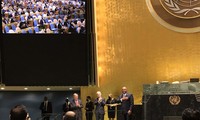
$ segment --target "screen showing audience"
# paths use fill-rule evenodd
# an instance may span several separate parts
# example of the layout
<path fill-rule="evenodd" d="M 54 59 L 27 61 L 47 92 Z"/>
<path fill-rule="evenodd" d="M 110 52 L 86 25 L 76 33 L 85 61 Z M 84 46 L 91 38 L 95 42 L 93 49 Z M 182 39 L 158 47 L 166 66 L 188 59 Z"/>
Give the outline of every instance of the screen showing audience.
<path fill-rule="evenodd" d="M 92 58 L 93 54 L 92 50 L 93 40 L 91 31 L 92 27 L 92 23 L 91 14 L 93 13 L 91 7 L 91 0 L 2 0 L 1 8 L 2 18 L 1 42 L 0 46 L 1 52 L 2 76 L 3 82 L 7 86 L 87 86 L 91 74 Z"/>
<path fill-rule="evenodd" d="M 7 34 L 15 33 L 16 34 L 42 34 L 40 33 L 47 34 L 45 33 L 52 34 L 85 34 L 86 32 L 86 1 L 84 0 L 2 0 L 2 5 L 1 3 L 2 11 L 1 9 L 2 17 L 2 33 Z"/>

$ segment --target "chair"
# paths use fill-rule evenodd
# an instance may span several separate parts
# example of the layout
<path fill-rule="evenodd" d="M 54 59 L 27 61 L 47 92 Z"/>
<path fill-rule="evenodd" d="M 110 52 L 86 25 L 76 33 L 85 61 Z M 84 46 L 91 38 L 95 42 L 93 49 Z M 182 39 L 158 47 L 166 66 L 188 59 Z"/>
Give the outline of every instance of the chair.
<path fill-rule="evenodd" d="M 66 15 L 60 15 L 60 17 L 59 15 L 60 19 L 62 19 L 63 20 L 65 16 Z"/>
<path fill-rule="evenodd" d="M 4 3 L 8 3 L 8 0 L 4 0 Z"/>
<path fill-rule="evenodd" d="M 26 34 L 27 32 L 24 30 L 21 31 L 22 34 Z"/>
<path fill-rule="evenodd" d="M 14 6 L 15 5 L 15 1 L 14 0 L 10 3 Z"/>
<path fill-rule="evenodd" d="M 82 19 L 84 19 L 84 14 L 81 14 L 80 17 Z"/>
<path fill-rule="evenodd" d="M 5 33 L 9 33 L 10 28 L 6 25 L 4 29 L 5 31 Z"/>
<path fill-rule="evenodd" d="M 54 19 L 52 16 L 50 19 L 53 23 Z"/>
<path fill-rule="evenodd" d="M 50 23 L 50 30 L 54 31 L 55 34 L 58 30 L 59 29 L 54 27 L 56 26 L 52 23 Z"/>
<path fill-rule="evenodd" d="M 11 24 L 12 30 L 15 31 L 16 31 L 16 26 L 13 24 Z"/>
<path fill-rule="evenodd" d="M 37 26 L 38 26 L 38 22 L 35 18 L 33 23 L 34 27 Z"/>
<path fill-rule="evenodd" d="M 56 19 L 58 20 L 59 19 L 59 15 L 56 15 Z"/>
<path fill-rule="evenodd" d="M 33 32 L 33 31 L 30 27 L 28 30 L 29 35 L 30 34 L 34 33 Z"/>
<path fill-rule="evenodd" d="M 31 8 L 33 9 L 34 8 L 34 4 L 32 4 Z"/>
<path fill-rule="evenodd" d="M 25 22 L 25 19 L 23 15 L 21 15 L 20 18 L 21 21 L 24 22 Z"/>
<path fill-rule="evenodd" d="M 45 18 L 45 23 L 48 23 L 48 18 Z"/>
<path fill-rule="evenodd" d="M 34 27 L 34 29 L 35 33 L 39 33 L 39 28 L 38 27 Z"/>

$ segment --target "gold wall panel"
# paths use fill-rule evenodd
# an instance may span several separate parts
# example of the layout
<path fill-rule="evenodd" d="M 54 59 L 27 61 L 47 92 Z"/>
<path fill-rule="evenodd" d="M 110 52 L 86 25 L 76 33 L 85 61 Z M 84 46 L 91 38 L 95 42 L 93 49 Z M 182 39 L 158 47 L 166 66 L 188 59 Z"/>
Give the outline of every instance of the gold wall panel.
<path fill-rule="evenodd" d="M 106 99 L 109 93 L 113 93 L 116 98 L 121 92 L 121 86 L 127 86 L 129 92 L 134 94 L 135 104 L 140 104 L 142 99 L 143 84 L 154 83 L 157 81 L 171 81 L 169 82 L 187 80 L 192 77 L 200 77 L 200 33 L 194 33 L 188 34 L 175 32 L 166 28 L 161 25 L 153 18 L 148 10 L 145 0 L 96 0 L 96 20 L 98 60 L 99 87 L 92 90 L 101 90 Z M 92 94 L 90 90 L 89 93 L 86 87 L 81 91 L 86 95 L 88 94 L 94 97 L 97 94 Z"/>

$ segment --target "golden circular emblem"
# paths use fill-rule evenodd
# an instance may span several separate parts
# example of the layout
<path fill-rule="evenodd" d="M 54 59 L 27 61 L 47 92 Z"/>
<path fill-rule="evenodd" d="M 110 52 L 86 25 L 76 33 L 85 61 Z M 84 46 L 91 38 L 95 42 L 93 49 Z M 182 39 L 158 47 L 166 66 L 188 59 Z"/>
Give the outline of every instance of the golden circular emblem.
<path fill-rule="evenodd" d="M 150 12 L 155 19 L 161 24 L 166 27 L 172 30 L 179 32 L 188 33 L 199 32 L 200 30 L 200 0 L 146 0 L 146 2 Z"/>
<path fill-rule="evenodd" d="M 163 7 L 167 12 L 176 17 L 187 19 L 189 19 L 196 18 L 200 16 L 200 0 L 160 0 L 160 2 Z"/>
<path fill-rule="evenodd" d="M 169 98 L 169 102 L 173 105 L 178 105 L 180 103 L 181 99 L 179 96 L 177 96 L 173 95 L 175 96 L 170 96 Z"/>

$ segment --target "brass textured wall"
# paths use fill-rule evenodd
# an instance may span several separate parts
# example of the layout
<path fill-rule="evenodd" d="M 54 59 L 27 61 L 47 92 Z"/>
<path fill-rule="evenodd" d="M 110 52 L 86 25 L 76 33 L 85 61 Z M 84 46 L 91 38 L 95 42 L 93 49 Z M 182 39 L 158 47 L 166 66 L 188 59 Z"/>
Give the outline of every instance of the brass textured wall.
<path fill-rule="evenodd" d="M 146 83 L 155 83 L 155 81 L 159 81 L 166 80 L 171 82 L 178 80 L 187 80 L 191 77 L 200 77 L 200 33 L 189 34 L 185 34 L 172 31 L 167 29 L 161 25 L 152 17 L 147 8 L 145 0 L 96 0 L 96 19 L 98 50 L 98 61 L 99 87 L 105 97 L 110 93 L 112 93 L 116 96 L 120 94 L 122 86 L 127 86 L 130 92 L 134 94 L 135 99 L 135 103 L 141 103 L 142 90 L 142 85 Z"/>

